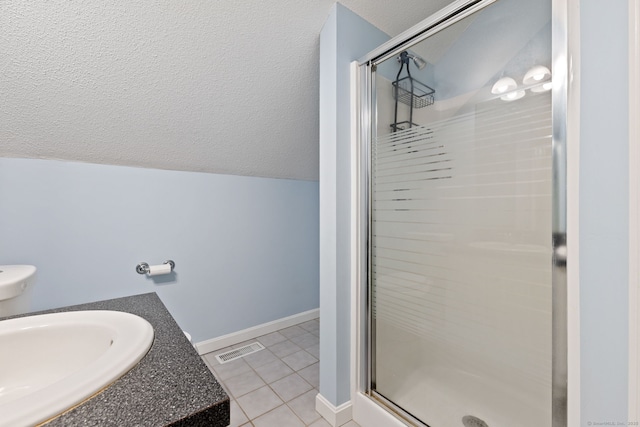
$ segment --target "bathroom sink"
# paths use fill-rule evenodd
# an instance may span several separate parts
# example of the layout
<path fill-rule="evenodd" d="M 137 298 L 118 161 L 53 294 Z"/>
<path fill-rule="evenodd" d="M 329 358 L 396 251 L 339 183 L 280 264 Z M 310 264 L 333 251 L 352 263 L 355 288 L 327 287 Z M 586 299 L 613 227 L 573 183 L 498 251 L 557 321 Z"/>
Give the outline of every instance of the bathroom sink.
<path fill-rule="evenodd" d="M 132 314 L 115 311 L 72 311 L 60 313 L 37 315 L 0 321 L 0 427 L 31 426 L 45 421 L 75 406 L 104 389 L 135 366 L 146 355 L 154 339 L 153 327 L 144 319 Z"/>

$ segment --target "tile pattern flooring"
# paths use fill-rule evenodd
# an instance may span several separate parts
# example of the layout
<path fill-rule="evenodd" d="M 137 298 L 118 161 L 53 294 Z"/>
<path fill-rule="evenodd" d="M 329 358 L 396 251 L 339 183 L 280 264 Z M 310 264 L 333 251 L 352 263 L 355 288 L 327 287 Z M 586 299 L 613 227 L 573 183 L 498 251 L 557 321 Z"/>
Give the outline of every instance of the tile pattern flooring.
<path fill-rule="evenodd" d="M 225 388 L 231 399 L 231 426 L 256 427 L 326 427 L 331 426 L 315 410 L 315 398 L 318 392 L 319 382 L 319 321 L 316 319 L 290 327 L 223 349 L 201 356 Z M 265 349 L 225 364 L 219 364 L 215 355 L 256 341 L 264 345 Z M 359 427 L 352 420 L 344 427 Z"/>

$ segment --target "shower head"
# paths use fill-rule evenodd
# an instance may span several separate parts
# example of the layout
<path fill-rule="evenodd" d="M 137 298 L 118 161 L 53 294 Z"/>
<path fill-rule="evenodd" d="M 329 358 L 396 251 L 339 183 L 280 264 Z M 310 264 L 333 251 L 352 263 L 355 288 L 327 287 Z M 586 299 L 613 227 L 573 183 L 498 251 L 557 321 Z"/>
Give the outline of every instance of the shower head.
<path fill-rule="evenodd" d="M 417 68 L 421 70 L 422 69 L 426 67 L 427 63 L 424 59 L 416 55 L 409 54 L 409 58 L 412 59 Z"/>
<path fill-rule="evenodd" d="M 408 65 L 410 64 L 409 60 L 412 60 L 414 64 L 417 68 L 421 70 L 422 69 L 427 65 L 427 62 L 422 58 L 412 53 L 406 52 L 408 51 L 403 51 L 398 58 L 398 62 L 404 63 Z"/>

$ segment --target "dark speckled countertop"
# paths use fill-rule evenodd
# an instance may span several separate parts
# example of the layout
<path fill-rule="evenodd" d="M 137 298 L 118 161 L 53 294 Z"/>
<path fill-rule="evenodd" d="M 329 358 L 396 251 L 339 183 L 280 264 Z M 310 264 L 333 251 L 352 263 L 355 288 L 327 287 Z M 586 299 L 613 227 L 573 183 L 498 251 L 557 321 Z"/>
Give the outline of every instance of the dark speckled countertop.
<path fill-rule="evenodd" d="M 73 409 L 45 423 L 46 427 L 99 426 L 177 426 L 181 427 L 202 426 L 220 427 L 229 425 L 230 409 L 228 396 L 191 345 L 178 325 L 155 293 L 139 295 L 73 306 L 31 314 L 84 310 L 111 310 L 132 313 L 144 318 L 153 325 L 155 336 L 153 344 L 149 352 L 136 366 L 106 389 Z"/>

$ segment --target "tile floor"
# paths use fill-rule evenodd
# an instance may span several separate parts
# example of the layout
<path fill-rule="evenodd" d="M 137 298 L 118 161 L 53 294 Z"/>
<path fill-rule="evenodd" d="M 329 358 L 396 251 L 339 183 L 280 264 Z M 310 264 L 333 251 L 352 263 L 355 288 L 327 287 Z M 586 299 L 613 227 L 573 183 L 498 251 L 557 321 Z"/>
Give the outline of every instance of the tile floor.
<path fill-rule="evenodd" d="M 223 349 L 201 356 L 224 387 L 231 398 L 231 426 L 256 427 L 326 427 L 331 426 L 315 410 L 315 398 L 318 392 L 319 382 L 319 341 L 319 321 L 316 319 L 290 327 Z M 265 349 L 225 364 L 219 364 L 215 355 L 256 341 L 264 345 Z M 352 420 L 344 427 L 359 427 Z"/>

